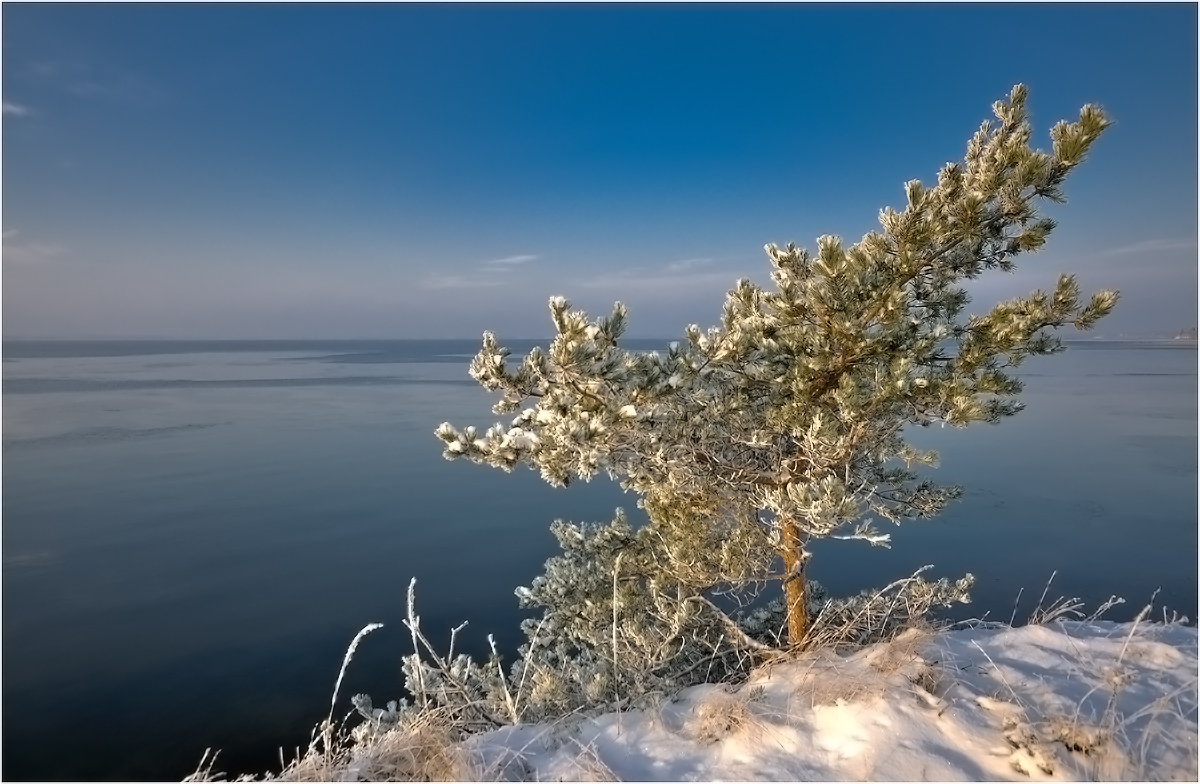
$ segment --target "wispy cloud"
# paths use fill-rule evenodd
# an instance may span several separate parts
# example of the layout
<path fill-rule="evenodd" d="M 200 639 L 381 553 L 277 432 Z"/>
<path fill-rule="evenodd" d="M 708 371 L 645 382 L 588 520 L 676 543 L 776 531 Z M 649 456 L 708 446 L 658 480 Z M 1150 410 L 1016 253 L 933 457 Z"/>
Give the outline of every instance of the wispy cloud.
<path fill-rule="evenodd" d="M 1195 238 L 1182 238 L 1178 239 L 1160 238 L 1142 241 L 1102 251 L 1099 255 L 1110 256 L 1127 255 L 1160 251 L 1183 250 L 1193 250 L 1197 248 L 1197 242 Z"/>
<path fill-rule="evenodd" d="M 483 263 L 485 267 L 496 269 L 509 269 L 515 266 L 532 262 L 540 258 L 535 255 L 514 255 L 506 257 L 487 261 Z"/>
<path fill-rule="evenodd" d="M 30 65 L 28 71 L 46 84 L 76 96 L 125 103 L 143 103 L 161 99 L 165 94 L 162 88 L 138 72 L 97 65 L 79 60 L 36 61 Z"/>
<path fill-rule="evenodd" d="M 13 263 L 27 265 L 44 263 L 65 254 L 68 250 L 63 246 L 56 243 L 34 242 L 16 242 L 15 240 L 20 233 L 18 229 L 4 229 L 2 235 L 2 254 L 4 263 Z"/>
<path fill-rule="evenodd" d="M 123 74 L 109 81 L 87 80 L 72 83 L 68 89 L 72 94 L 82 97 L 133 103 L 151 100 L 158 97 L 160 92 L 156 87 L 137 75 Z"/>
<path fill-rule="evenodd" d="M 28 243 L 20 244 L 8 242 L 9 235 L 7 231 L 2 251 L 3 262 L 25 265 L 39 264 L 51 261 L 67 253 L 67 249 L 61 245 L 49 243 Z"/>
<path fill-rule="evenodd" d="M 480 269 L 485 271 L 485 273 L 510 273 L 522 264 L 538 261 L 538 257 L 526 255 L 520 256 L 506 256 L 503 258 L 494 258 L 487 262 L 481 264 Z"/>
<path fill-rule="evenodd" d="M 14 103 L 2 102 L 2 113 L 4 116 L 19 117 L 27 117 L 32 113 L 30 107 Z"/>
<path fill-rule="evenodd" d="M 523 254 L 509 256 L 476 263 L 474 267 L 462 273 L 443 275 L 431 275 L 422 280 L 419 285 L 426 289 L 469 288 L 492 287 L 503 285 L 502 281 L 493 273 L 506 273 L 521 265 L 527 264 L 538 259 L 538 255 Z"/>
<path fill-rule="evenodd" d="M 469 275 L 453 274 L 451 275 L 436 275 L 428 276 L 419 283 L 421 288 L 435 290 L 457 288 L 455 289 L 470 288 L 491 287 L 500 285 L 498 280 L 478 275 Z"/>
<path fill-rule="evenodd" d="M 725 268 L 725 264 L 717 265 L 715 259 L 704 257 L 677 260 L 662 266 L 648 267 L 635 267 L 607 271 L 584 281 L 582 285 L 592 288 L 636 287 L 642 290 L 653 289 L 659 291 L 729 288 L 739 277 L 745 277 L 744 268 L 741 264 L 737 270 Z"/>
<path fill-rule="evenodd" d="M 678 273 L 691 271 L 699 268 L 711 266 L 714 260 L 710 258 L 690 258 L 672 262 L 666 266 L 665 271 L 669 273 Z"/>

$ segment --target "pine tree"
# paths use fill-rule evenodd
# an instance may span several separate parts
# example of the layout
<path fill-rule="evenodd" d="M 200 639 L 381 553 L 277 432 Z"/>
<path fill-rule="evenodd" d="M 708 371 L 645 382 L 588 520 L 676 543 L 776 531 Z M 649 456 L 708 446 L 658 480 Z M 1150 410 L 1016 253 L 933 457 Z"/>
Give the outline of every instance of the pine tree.
<path fill-rule="evenodd" d="M 848 248 L 836 236 L 819 237 L 815 256 L 795 246 L 766 246 L 775 288 L 767 290 L 743 279 L 729 292 L 720 326 L 704 331 L 694 325 L 663 354 L 629 352 L 619 347 L 628 314 L 619 302 L 610 316 L 592 321 L 561 297 L 549 302 L 556 335 L 548 350 L 533 349 L 514 370 L 493 333 L 487 333 L 469 371 L 488 391 L 501 393 L 496 414 L 519 412 L 508 428 L 498 424 L 480 435 L 475 428 L 438 427 L 448 460 L 463 457 L 505 469 L 527 462 L 554 486 L 605 472 L 639 495 L 678 584 L 692 586 L 773 577 L 783 580 L 789 641 L 801 645 L 808 630 L 805 572 L 809 541 L 822 536 L 888 544 L 874 523 L 934 516 L 962 489 L 936 485 L 913 470 L 914 464 L 936 466 L 937 454 L 916 450 L 903 440 L 905 425 L 995 423 L 1020 411 L 1022 383 L 1010 373 L 1027 357 L 1062 351 L 1054 330 L 1068 324 L 1085 331 L 1113 309 L 1118 294 L 1102 290 L 1083 305 L 1074 276 L 1061 275 L 1054 290 L 1000 303 L 984 316 L 963 315 L 969 300 L 962 284 L 992 269 L 1012 271 L 1017 255 L 1041 249 L 1055 224 L 1036 210 L 1042 200 L 1063 202 L 1062 184 L 1110 122 L 1099 107 L 1084 106 L 1077 121 L 1052 127 L 1052 153 L 1031 149 L 1025 86 L 1017 85 L 968 143 L 964 162 L 945 165 L 934 188 L 909 181 L 904 211 L 882 210 L 881 227 Z M 765 572 L 782 560 L 782 573 Z"/>

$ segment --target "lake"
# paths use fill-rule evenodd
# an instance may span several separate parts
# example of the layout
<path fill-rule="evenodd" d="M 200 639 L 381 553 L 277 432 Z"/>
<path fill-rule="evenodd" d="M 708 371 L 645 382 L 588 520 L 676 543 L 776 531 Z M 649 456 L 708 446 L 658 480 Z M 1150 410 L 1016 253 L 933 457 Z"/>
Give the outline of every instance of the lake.
<path fill-rule="evenodd" d="M 547 528 L 553 519 L 608 521 L 618 505 L 637 519 L 636 500 L 606 480 L 554 490 L 528 469 L 512 473 L 444 459 L 433 429 L 440 423 L 490 425 L 492 398 L 466 374 L 478 341 L 3 342 L 3 775 L 4 779 L 177 780 L 193 771 L 205 747 L 222 748 L 218 768 L 234 773 L 278 769 L 279 747 L 292 754 L 325 715 L 346 644 L 368 622 L 386 624 L 362 642 L 342 687 L 337 716 L 346 715 L 349 695 L 366 691 L 378 705 L 401 694 L 400 656 L 411 651 L 402 621 L 408 580 L 415 576 L 423 630 L 444 646 L 454 625 L 471 622 L 459 637 L 469 652 L 483 653 L 488 632 L 510 654 L 521 641 L 514 587 L 530 583 L 557 548 Z M 1031 359 L 1022 367 L 1027 411 L 994 427 L 917 429 L 910 440 L 942 452 L 935 480 L 966 485 L 967 495 L 935 520 L 905 523 L 888 551 L 853 542 L 819 542 L 809 573 L 838 595 L 883 585 L 932 562 L 934 576 L 977 575 L 974 602 L 955 614 L 1008 620 L 1023 588 L 1017 620 L 1027 618 L 1055 569 L 1048 597 L 1079 596 L 1093 608 L 1114 593 L 1129 600 L 1105 617 L 1126 621 L 1162 586 L 1155 604 L 1197 617 L 1197 354 L 1195 341 L 1119 342 L 1072 342 L 1063 355 Z M 631 349 L 663 349 L 665 341 L 626 341 Z M 535 343 L 509 342 L 518 355 Z"/>

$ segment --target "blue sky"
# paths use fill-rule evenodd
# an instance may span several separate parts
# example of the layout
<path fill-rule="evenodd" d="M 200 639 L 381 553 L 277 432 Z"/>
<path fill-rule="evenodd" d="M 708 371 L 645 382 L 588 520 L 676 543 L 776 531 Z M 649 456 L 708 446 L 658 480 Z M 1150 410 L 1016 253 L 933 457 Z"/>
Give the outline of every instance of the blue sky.
<path fill-rule="evenodd" d="M 967 139 L 1016 82 L 1028 84 L 1037 143 L 1048 147 L 1048 128 L 1089 102 L 1102 104 L 1117 121 L 1067 184 L 1069 204 L 1046 206 L 1060 225 L 1044 251 L 972 286 L 975 313 L 1004 298 L 1052 285 L 1059 271 L 1077 272 L 1085 290 L 1119 287 L 1125 298 L 1098 333 L 1173 332 L 1197 322 L 1197 9 L 1194 4 L 934 5 L 587 5 L 4 4 L 3 9 L 3 329 L 5 337 L 384 338 L 474 337 L 487 328 L 511 338 L 550 335 L 546 299 L 558 293 L 597 314 L 621 299 L 631 308 L 630 336 L 673 337 L 689 323 L 716 324 L 726 290 L 741 276 L 768 282 L 764 243 L 807 245 L 828 232 L 854 241 L 876 227 L 879 208 L 902 205 L 905 180 L 933 182 L 942 164 L 962 157 Z"/>

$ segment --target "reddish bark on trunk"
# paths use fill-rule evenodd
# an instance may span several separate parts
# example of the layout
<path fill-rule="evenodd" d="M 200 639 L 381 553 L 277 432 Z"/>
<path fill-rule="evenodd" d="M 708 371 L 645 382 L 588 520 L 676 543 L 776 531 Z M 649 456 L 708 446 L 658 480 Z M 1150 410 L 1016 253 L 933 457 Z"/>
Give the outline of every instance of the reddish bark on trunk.
<path fill-rule="evenodd" d="M 781 521 L 781 543 L 785 576 L 785 601 L 789 646 L 795 648 L 802 644 L 808 628 L 807 595 L 804 568 L 805 555 L 799 529 L 793 520 L 784 517 Z"/>

